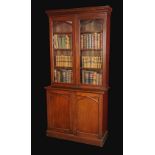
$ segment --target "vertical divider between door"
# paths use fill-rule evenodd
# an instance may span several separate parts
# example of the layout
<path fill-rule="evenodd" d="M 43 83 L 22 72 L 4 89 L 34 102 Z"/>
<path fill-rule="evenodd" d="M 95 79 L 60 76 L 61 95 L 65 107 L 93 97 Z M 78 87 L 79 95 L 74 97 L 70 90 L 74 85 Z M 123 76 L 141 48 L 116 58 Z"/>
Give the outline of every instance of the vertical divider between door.
<path fill-rule="evenodd" d="M 75 136 L 76 134 L 76 127 L 77 117 L 76 104 L 76 94 L 74 91 L 72 94 L 72 119 L 73 117 L 72 121 L 73 133 Z"/>
<path fill-rule="evenodd" d="M 75 35 L 75 47 L 76 61 L 76 86 L 79 87 L 80 81 L 80 52 L 79 54 L 80 46 L 80 35 L 79 37 L 80 30 L 79 26 L 81 26 L 79 24 L 78 15 L 75 15 L 74 22 L 75 20 L 75 25 L 74 29 Z"/>

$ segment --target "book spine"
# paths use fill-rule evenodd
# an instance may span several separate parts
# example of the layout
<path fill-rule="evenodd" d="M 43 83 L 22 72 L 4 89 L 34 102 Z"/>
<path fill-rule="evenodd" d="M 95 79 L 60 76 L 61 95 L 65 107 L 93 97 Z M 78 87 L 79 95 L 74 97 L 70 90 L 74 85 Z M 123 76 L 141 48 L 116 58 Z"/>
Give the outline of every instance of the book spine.
<path fill-rule="evenodd" d="M 100 56 L 100 61 L 99 68 L 102 68 L 102 58 Z"/>
<path fill-rule="evenodd" d="M 70 61 L 70 57 L 72 56 L 67 56 L 67 66 L 70 67 L 71 67 L 70 63 L 71 65 Z"/>
<path fill-rule="evenodd" d="M 69 47 L 69 39 L 68 35 L 65 35 L 66 45 L 67 50 Z"/>
<path fill-rule="evenodd" d="M 88 67 L 88 56 L 84 57 L 86 58 L 85 62 L 86 64 L 85 63 L 87 69 Z"/>
<path fill-rule="evenodd" d="M 72 61 L 73 57 L 71 55 L 70 57 L 70 67 L 72 67 Z"/>
<path fill-rule="evenodd" d="M 66 67 L 66 57 L 67 56 L 63 55 L 63 67 Z"/>
<path fill-rule="evenodd" d="M 100 77 L 100 81 L 99 85 L 102 85 L 102 74 L 100 74 L 99 79 Z"/>
<path fill-rule="evenodd" d="M 62 35 L 62 48 L 65 49 L 66 48 L 65 39 L 65 35 Z"/>
<path fill-rule="evenodd" d="M 92 66 L 90 67 L 94 68 L 94 56 L 92 56 Z"/>
<path fill-rule="evenodd" d="M 85 50 L 86 46 L 86 34 L 83 34 L 83 47 Z"/>
<path fill-rule="evenodd" d="M 58 71 L 54 70 L 54 81 L 57 82 L 57 72 Z"/>
<path fill-rule="evenodd" d="M 94 68 L 92 66 L 92 60 L 93 56 L 90 56 L 90 68 Z"/>
<path fill-rule="evenodd" d="M 69 58 L 68 54 L 67 56 L 66 54 L 66 66 L 69 67 L 70 67 Z"/>
<path fill-rule="evenodd" d="M 56 50 L 56 35 L 54 35 L 53 38 L 53 45 Z"/>
<path fill-rule="evenodd" d="M 91 34 L 88 34 L 88 49 L 92 48 L 91 47 Z"/>
<path fill-rule="evenodd" d="M 100 33 L 100 48 L 103 48 L 103 33 Z"/>
<path fill-rule="evenodd" d="M 83 33 L 81 36 L 81 49 L 83 49 Z"/>
<path fill-rule="evenodd" d="M 94 74 L 93 84 L 96 85 L 97 75 L 96 71 Z"/>
<path fill-rule="evenodd" d="M 66 57 L 67 56 L 63 55 L 63 67 L 66 67 Z"/>
<path fill-rule="evenodd" d="M 97 72 L 96 77 L 96 85 L 99 85 L 99 74 Z"/>
<path fill-rule="evenodd" d="M 96 68 L 99 68 L 99 57 L 98 56 L 96 57 L 97 61 L 96 64 Z"/>
<path fill-rule="evenodd" d="M 59 61 L 59 55 L 57 55 L 57 66 L 59 67 L 60 62 Z"/>
<path fill-rule="evenodd" d="M 61 55 L 59 55 L 59 65 L 61 68 Z"/>
<path fill-rule="evenodd" d="M 89 72 L 89 83 L 92 84 L 93 82 L 93 76 L 94 72 Z"/>
<path fill-rule="evenodd" d="M 91 34 L 91 47 L 89 48 L 93 48 L 93 34 Z"/>
<path fill-rule="evenodd" d="M 84 70 L 82 70 L 82 83 L 86 83 L 84 81 Z"/>
<path fill-rule="evenodd" d="M 88 56 L 87 61 L 88 59 L 87 68 L 90 68 L 90 56 Z"/>
<path fill-rule="evenodd" d="M 97 33 L 95 33 L 95 40 L 94 41 L 95 45 L 95 49 L 97 49 Z"/>
<path fill-rule="evenodd" d="M 58 48 L 62 48 L 60 47 L 61 45 L 61 39 L 59 35 L 57 38 L 58 44 Z"/>
<path fill-rule="evenodd" d="M 85 83 L 88 84 L 88 80 L 89 76 L 88 71 L 85 71 Z"/>
<path fill-rule="evenodd" d="M 72 48 L 72 35 L 70 35 L 69 38 L 69 48 Z"/>
<path fill-rule="evenodd" d="M 84 67 L 84 56 L 82 56 L 82 67 Z"/>
<path fill-rule="evenodd" d="M 92 48 L 95 49 L 95 34 L 93 32 L 92 37 Z"/>
<path fill-rule="evenodd" d="M 100 33 L 98 33 L 97 36 L 97 49 L 100 49 L 100 42 L 101 44 L 100 39 Z"/>
<path fill-rule="evenodd" d="M 71 69 L 70 81 L 71 83 L 73 78 L 73 73 Z"/>

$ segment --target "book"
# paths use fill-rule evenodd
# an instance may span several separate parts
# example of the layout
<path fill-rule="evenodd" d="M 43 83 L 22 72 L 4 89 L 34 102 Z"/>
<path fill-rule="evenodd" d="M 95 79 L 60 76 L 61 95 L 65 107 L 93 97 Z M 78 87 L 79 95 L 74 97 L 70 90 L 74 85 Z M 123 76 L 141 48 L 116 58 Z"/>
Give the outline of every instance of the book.
<path fill-rule="evenodd" d="M 101 48 L 100 44 L 101 42 L 100 33 L 97 33 L 97 49 L 100 49 Z"/>
<path fill-rule="evenodd" d="M 62 51 L 57 51 L 55 58 L 55 66 L 58 67 L 72 67 L 72 54 L 71 53 L 73 52 L 69 51 L 63 51 L 63 54 Z"/>
<path fill-rule="evenodd" d="M 80 43 L 81 45 L 82 50 L 83 48 L 83 35 L 81 35 Z"/>
<path fill-rule="evenodd" d="M 102 39 L 103 41 L 102 35 L 103 37 L 102 33 L 98 33 L 94 32 L 96 33 L 91 33 L 81 34 L 80 39 L 80 43 L 81 49 L 101 49 L 102 47 Z"/>
<path fill-rule="evenodd" d="M 95 71 L 92 71 L 82 70 L 82 83 L 85 84 L 100 85 L 102 84 L 102 74 Z"/>
<path fill-rule="evenodd" d="M 72 81 L 72 70 L 63 69 L 59 70 L 56 70 L 55 68 L 54 73 L 54 81 L 56 82 L 71 83 Z"/>
<path fill-rule="evenodd" d="M 54 34 L 53 39 L 53 43 L 54 49 L 70 49 L 72 46 L 72 36 L 71 35 L 63 34 Z"/>
<path fill-rule="evenodd" d="M 93 56 L 89 55 L 91 56 L 82 56 L 81 60 L 82 58 L 81 62 L 82 60 L 82 67 L 85 68 L 99 68 L 99 70 L 102 66 L 101 63 L 102 65 L 102 61 L 101 56 Z"/>

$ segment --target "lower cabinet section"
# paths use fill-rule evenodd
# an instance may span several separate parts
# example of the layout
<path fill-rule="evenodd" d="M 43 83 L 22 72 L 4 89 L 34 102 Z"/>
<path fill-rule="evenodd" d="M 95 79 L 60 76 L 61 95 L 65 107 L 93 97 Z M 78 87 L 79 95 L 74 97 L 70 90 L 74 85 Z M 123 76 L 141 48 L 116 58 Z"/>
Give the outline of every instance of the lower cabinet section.
<path fill-rule="evenodd" d="M 103 146 L 103 144 L 107 136 L 107 96 L 106 92 L 98 93 L 93 93 L 68 90 L 63 90 L 47 89 L 47 112 L 48 124 L 47 135 L 53 137 L 84 143 L 89 144 L 100 146 Z"/>

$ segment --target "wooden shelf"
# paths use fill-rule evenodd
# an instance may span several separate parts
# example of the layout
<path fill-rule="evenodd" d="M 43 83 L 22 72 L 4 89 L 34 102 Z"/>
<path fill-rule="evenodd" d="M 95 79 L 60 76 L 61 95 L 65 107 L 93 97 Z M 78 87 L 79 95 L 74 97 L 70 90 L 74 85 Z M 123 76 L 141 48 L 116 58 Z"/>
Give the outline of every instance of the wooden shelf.
<path fill-rule="evenodd" d="M 53 36 L 55 34 L 61 35 L 65 35 L 66 34 L 71 35 L 73 33 L 71 32 L 53 32 Z"/>
<path fill-rule="evenodd" d="M 56 66 L 53 68 L 58 69 L 72 69 L 72 67 L 62 67 Z"/>
<path fill-rule="evenodd" d="M 85 31 L 87 32 L 81 32 L 79 33 L 84 34 L 97 33 L 103 33 L 103 31 L 94 32 L 90 31 Z"/>
<path fill-rule="evenodd" d="M 98 71 L 102 72 L 102 68 L 85 68 L 81 67 L 81 70 L 85 70 L 94 71 Z"/>
<path fill-rule="evenodd" d="M 102 85 L 93 84 L 89 83 L 91 84 L 82 83 L 81 81 L 81 85 L 86 86 L 93 86 L 91 87 L 95 86 L 98 87 Z"/>
<path fill-rule="evenodd" d="M 55 82 L 55 81 L 52 83 L 57 84 L 70 84 L 70 85 L 74 83 L 72 82 L 67 82 L 69 83 L 65 82 Z"/>
<path fill-rule="evenodd" d="M 92 51 L 102 51 L 102 49 L 95 49 L 91 48 L 89 49 L 81 49 L 81 51 L 89 51 L 87 50 Z"/>
<path fill-rule="evenodd" d="M 53 47 L 53 50 L 57 51 L 58 50 L 67 51 L 71 51 L 73 49 L 64 49 L 58 48 L 60 49 L 54 49 Z"/>

